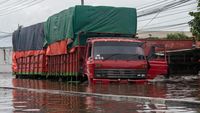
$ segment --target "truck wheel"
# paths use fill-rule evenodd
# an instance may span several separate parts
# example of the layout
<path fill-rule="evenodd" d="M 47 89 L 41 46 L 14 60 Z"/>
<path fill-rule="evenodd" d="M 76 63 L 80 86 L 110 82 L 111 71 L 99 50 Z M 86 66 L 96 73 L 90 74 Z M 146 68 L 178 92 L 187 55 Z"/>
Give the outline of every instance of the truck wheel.
<path fill-rule="evenodd" d="M 63 81 L 62 77 L 59 77 L 58 81 L 61 82 Z"/>
<path fill-rule="evenodd" d="M 19 77 L 19 75 L 15 75 L 15 78 L 18 79 Z"/>

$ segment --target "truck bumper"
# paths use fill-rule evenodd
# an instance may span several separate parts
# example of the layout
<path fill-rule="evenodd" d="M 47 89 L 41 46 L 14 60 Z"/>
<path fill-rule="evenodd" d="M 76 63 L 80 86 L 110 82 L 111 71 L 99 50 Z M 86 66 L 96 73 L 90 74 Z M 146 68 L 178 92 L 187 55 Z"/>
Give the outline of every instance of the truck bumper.
<path fill-rule="evenodd" d="M 91 79 L 90 83 L 96 84 L 97 83 L 109 84 L 110 83 L 145 83 L 149 81 L 146 79 L 135 80 L 129 79 Z"/>

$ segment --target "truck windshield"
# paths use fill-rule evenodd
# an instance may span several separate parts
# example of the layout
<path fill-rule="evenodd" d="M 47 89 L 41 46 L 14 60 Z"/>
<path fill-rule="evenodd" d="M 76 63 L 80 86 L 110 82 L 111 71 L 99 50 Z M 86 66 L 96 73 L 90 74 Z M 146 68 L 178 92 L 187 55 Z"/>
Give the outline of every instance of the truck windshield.
<path fill-rule="evenodd" d="M 141 43 L 137 42 L 98 42 L 94 43 L 94 56 L 95 60 L 144 60 L 144 52 L 142 47 L 140 47 Z"/>

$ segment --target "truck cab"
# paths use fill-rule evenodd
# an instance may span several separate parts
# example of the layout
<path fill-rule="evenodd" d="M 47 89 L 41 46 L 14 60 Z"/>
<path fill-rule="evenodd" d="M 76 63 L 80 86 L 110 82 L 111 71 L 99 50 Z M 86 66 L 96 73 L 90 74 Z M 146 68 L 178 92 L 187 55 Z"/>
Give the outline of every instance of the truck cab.
<path fill-rule="evenodd" d="M 90 83 L 103 82 L 112 82 L 110 81 L 119 82 L 140 81 L 149 78 L 147 77 L 148 67 L 148 63 L 144 54 L 144 51 L 142 47 L 143 43 L 143 42 L 134 39 L 124 38 L 115 38 L 109 37 L 105 38 L 101 38 L 97 37 L 99 38 L 89 38 L 87 42 L 86 53 L 85 58 L 84 75 L 86 75 Z"/>

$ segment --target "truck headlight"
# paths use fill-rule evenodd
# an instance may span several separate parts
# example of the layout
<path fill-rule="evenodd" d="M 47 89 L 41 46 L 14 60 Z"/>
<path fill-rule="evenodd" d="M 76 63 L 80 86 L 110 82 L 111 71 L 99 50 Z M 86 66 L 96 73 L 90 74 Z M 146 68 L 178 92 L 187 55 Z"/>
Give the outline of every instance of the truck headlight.
<path fill-rule="evenodd" d="M 137 74 L 138 77 L 145 77 L 145 74 Z"/>
<path fill-rule="evenodd" d="M 145 74 L 141 74 L 142 77 L 145 77 Z"/>
<path fill-rule="evenodd" d="M 101 77 L 101 74 L 96 74 L 96 77 Z"/>

